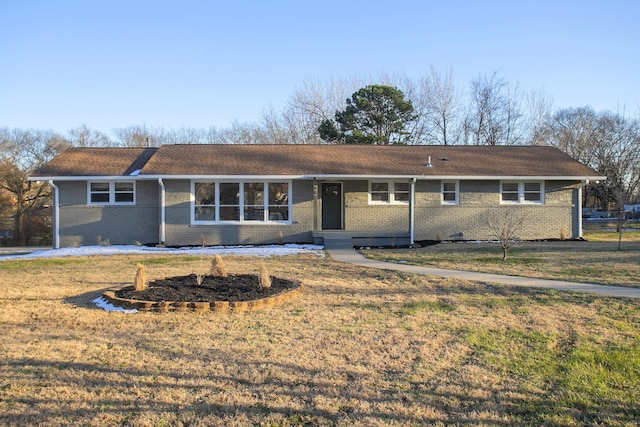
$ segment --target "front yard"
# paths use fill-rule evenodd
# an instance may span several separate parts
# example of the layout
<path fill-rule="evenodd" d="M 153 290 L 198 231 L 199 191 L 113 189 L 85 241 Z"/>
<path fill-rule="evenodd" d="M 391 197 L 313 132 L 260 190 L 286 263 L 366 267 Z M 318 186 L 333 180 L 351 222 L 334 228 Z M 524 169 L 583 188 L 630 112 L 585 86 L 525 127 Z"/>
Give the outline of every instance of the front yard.
<path fill-rule="evenodd" d="M 484 242 L 476 243 L 471 242 L 443 243 L 418 249 L 399 249 L 385 250 L 373 249 L 360 251 L 367 257 L 381 260 L 444 268 L 530 277 L 535 277 L 601 284 L 640 287 L 640 231 L 627 231 L 623 233 L 622 250 L 618 251 L 618 234 L 611 232 L 593 231 L 584 233 L 586 241 L 521 242 L 512 249 L 506 262 L 502 262 L 500 244 Z"/>
<path fill-rule="evenodd" d="M 192 273 L 203 260 L 193 256 L 128 255 L 124 256 L 0 261 L 0 331 L 0 425 L 246 426 L 337 425 L 376 426 L 403 425 L 637 425 L 640 414 L 640 301 L 518 288 L 365 269 L 310 255 L 265 258 L 265 263 L 275 276 L 300 279 L 306 286 L 301 296 L 282 306 L 255 312 L 219 313 L 141 313 L 128 315 L 96 309 L 91 303 L 105 288 L 132 283 L 138 261 L 146 265 L 151 279 Z M 224 257 L 229 272 L 257 272 L 256 257 Z"/>

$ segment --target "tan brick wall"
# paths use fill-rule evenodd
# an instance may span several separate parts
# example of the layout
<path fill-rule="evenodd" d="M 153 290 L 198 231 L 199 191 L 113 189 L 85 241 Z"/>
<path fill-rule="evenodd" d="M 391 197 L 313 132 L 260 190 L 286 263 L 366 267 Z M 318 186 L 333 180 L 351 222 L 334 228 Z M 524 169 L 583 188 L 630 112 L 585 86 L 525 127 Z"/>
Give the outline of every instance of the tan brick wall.
<path fill-rule="evenodd" d="M 440 181 L 418 180 L 416 184 L 415 240 L 427 240 L 457 238 L 469 240 L 494 238 L 487 224 L 488 219 L 498 220 L 511 208 L 528 219 L 519 237 L 526 239 L 560 238 L 560 229 L 565 229 L 568 238 L 577 238 L 581 226 L 576 221 L 579 207 L 578 192 L 579 184 L 574 182 L 545 182 L 545 205 L 500 205 L 500 181 L 461 181 L 459 206 L 441 205 Z M 190 180 L 165 180 L 166 192 L 166 244 L 171 245 L 199 245 L 203 236 L 207 244 L 254 244 L 277 243 L 281 232 L 285 242 L 313 242 L 311 231 L 322 227 L 322 199 L 313 200 L 314 182 L 309 180 L 292 181 L 292 224 L 250 224 L 190 225 Z M 159 190 L 157 181 L 137 181 L 136 206 L 87 206 L 87 182 L 57 182 L 60 189 L 61 214 L 60 229 L 62 246 L 87 245 L 97 244 L 98 239 L 109 240 L 112 244 L 157 243 L 159 238 Z M 368 203 L 368 180 L 347 180 L 343 183 L 344 201 L 344 228 L 348 231 L 379 232 L 409 232 L 409 204 L 378 205 Z"/>
<path fill-rule="evenodd" d="M 292 181 L 292 224 L 272 224 L 258 223 L 202 225 L 194 225 L 190 224 L 191 211 L 190 194 L 191 185 L 189 180 L 165 180 L 166 194 L 166 245 L 199 245 L 203 237 L 207 245 L 266 244 L 279 242 L 281 232 L 284 242 L 309 243 L 313 242 L 311 231 L 313 227 L 312 181 Z"/>
<path fill-rule="evenodd" d="M 104 242 L 108 240 L 110 244 L 156 243 L 158 239 L 159 221 L 159 210 L 157 203 L 158 186 L 156 181 L 139 181 L 136 185 L 136 204 L 132 206 L 95 205 L 87 205 L 87 181 L 57 182 L 60 192 L 60 243 L 61 247 L 89 245 L 95 245 L 100 241 Z"/>
<path fill-rule="evenodd" d="M 560 238 L 561 229 L 565 230 L 568 238 L 578 237 L 579 227 L 576 221 L 578 185 L 570 182 L 545 182 L 545 205 L 500 205 L 500 181 L 488 181 L 480 182 L 464 181 L 460 183 L 460 205 L 440 205 L 440 184 L 426 181 L 419 181 L 416 185 L 415 240 L 457 239 L 476 240 L 495 239 L 488 224 L 490 219 L 493 223 L 502 221 L 508 212 L 515 209 L 517 215 L 525 218 L 525 223 L 519 233 L 518 237 L 525 240 Z"/>
<path fill-rule="evenodd" d="M 345 208 L 344 229 L 348 231 L 380 231 L 384 232 L 393 231 L 409 231 L 409 204 L 369 204 L 369 185 L 367 180 L 359 180 L 357 181 L 345 181 L 343 187 L 345 202 Z"/>

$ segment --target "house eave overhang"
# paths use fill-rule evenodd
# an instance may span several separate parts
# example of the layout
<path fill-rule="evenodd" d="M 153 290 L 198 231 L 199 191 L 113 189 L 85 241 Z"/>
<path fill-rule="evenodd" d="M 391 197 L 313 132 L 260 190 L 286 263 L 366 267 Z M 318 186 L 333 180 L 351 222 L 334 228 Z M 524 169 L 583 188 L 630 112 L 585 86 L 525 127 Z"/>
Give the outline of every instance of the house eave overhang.
<path fill-rule="evenodd" d="M 309 179 L 332 180 L 340 180 L 383 179 L 405 179 L 428 180 L 525 180 L 530 180 L 541 181 L 545 180 L 562 181 L 594 181 L 605 180 L 607 176 L 547 176 L 541 175 L 537 176 L 523 175 L 369 175 L 320 174 L 308 174 L 303 177 Z"/>
<path fill-rule="evenodd" d="M 73 176 L 29 176 L 29 181 L 121 181 L 166 179 L 171 180 L 192 180 L 196 179 L 215 180 L 227 179 L 242 180 L 302 180 L 307 179 L 330 180 L 367 180 L 386 179 L 409 180 L 413 179 L 420 180 L 529 180 L 542 181 L 546 180 L 561 181 L 601 181 L 606 180 L 606 176 L 546 176 L 542 175 L 536 176 L 510 175 L 396 175 L 358 174 L 314 174 L 292 175 L 174 175 L 156 174 L 150 175 L 138 174 L 136 175 L 119 175 L 115 176 L 97 175 Z"/>
<path fill-rule="evenodd" d="M 31 181 L 108 181 L 156 180 L 160 179 L 171 180 L 191 180 L 195 179 L 218 180 L 223 179 L 246 180 L 274 180 L 278 179 L 282 180 L 305 179 L 305 175 L 184 175 L 146 174 L 139 174 L 135 175 L 105 175 L 61 176 L 31 176 L 27 179 Z"/>
<path fill-rule="evenodd" d="M 28 177 L 29 181 L 97 181 L 128 181 L 137 180 L 141 177 L 138 175 L 80 175 L 76 176 L 72 175 L 67 175 L 63 176 L 32 176 Z"/>

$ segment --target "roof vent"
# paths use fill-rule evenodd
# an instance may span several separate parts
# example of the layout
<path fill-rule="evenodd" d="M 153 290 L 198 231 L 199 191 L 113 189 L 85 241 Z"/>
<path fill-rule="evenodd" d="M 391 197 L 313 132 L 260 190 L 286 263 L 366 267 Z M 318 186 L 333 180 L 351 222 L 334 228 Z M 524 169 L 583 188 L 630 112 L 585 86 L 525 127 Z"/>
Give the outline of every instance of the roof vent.
<path fill-rule="evenodd" d="M 432 167 L 431 160 L 431 156 L 428 156 L 428 160 L 426 166 L 427 167 Z"/>

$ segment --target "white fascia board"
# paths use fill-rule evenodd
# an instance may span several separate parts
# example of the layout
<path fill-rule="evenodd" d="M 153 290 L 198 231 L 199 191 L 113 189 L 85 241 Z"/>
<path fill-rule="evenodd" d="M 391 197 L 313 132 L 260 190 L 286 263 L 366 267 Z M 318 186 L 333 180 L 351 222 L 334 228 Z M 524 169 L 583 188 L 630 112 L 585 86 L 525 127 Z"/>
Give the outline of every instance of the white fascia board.
<path fill-rule="evenodd" d="M 564 181 L 605 180 L 607 176 L 472 176 L 458 176 L 455 175 L 451 176 L 427 176 L 417 177 L 417 179 L 422 179 L 427 180 L 431 179 L 462 180 L 519 180 L 544 181 L 542 180 Z"/>
<path fill-rule="evenodd" d="M 549 180 L 567 180 L 571 181 L 598 180 L 605 180 L 606 176 L 505 176 L 487 176 L 471 175 L 467 176 L 455 175 L 339 175 L 327 174 L 317 175 L 305 175 L 306 178 L 334 180 L 365 179 L 405 179 L 428 180 L 532 180 L 536 181 Z"/>
<path fill-rule="evenodd" d="M 139 175 L 138 179 L 151 179 L 155 180 L 159 179 L 168 180 L 196 180 L 200 179 L 205 180 L 232 180 L 237 181 L 260 180 L 288 180 L 305 179 L 305 176 L 301 175 Z"/>
<path fill-rule="evenodd" d="M 93 181 L 134 181 L 139 180 L 138 176 L 120 175 L 117 176 L 33 176 L 27 177 L 29 181 Z"/>
<path fill-rule="evenodd" d="M 412 179 L 416 178 L 419 179 L 421 178 L 414 175 L 352 175 L 330 174 L 308 174 L 303 177 L 306 179 L 338 180 L 361 180 L 365 179 L 369 180 L 382 179 Z"/>
<path fill-rule="evenodd" d="M 30 181 L 122 181 L 129 181 L 156 180 L 160 179 L 169 180 L 191 180 L 195 179 L 218 180 L 233 180 L 237 181 L 258 180 L 284 180 L 305 179 L 305 177 L 300 175 L 208 175 L 119 175 L 117 176 L 56 176 L 50 177 L 38 176 L 28 177 Z"/>
<path fill-rule="evenodd" d="M 234 180 L 238 181 L 259 180 L 296 180 L 313 179 L 336 180 L 351 180 L 400 179 L 433 180 L 541 180 L 600 181 L 607 180 L 606 176 L 489 176 L 470 175 L 466 176 L 456 175 L 369 175 L 315 174 L 307 174 L 305 175 L 170 175 L 96 176 L 34 176 L 27 178 L 30 181 L 130 181 L 163 179 L 168 180 L 176 180 L 180 179 L 191 180 L 197 179 L 214 180 Z"/>

